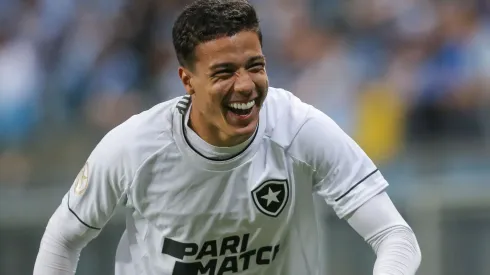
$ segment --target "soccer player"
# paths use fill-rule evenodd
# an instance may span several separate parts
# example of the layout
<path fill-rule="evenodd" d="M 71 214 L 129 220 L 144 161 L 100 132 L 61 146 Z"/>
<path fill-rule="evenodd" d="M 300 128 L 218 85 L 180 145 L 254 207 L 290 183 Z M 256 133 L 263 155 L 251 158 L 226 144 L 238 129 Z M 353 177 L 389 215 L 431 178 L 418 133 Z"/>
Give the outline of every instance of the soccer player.
<path fill-rule="evenodd" d="M 228 274 L 267 275 L 316 275 L 324 255 L 319 255 L 312 193 L 316 191 L 334 209 L 339 218 L 344 219 L 372 246 L 377 256 L 373 271 L 375 275 L 414 275 L 422 257 L 414 233 L 395 208 L 385 190 L 388 184 L 371 160 L 328 116 L 301 101 L 288 91 L 269 87 L 266 71 L 266 60 L 262 52 L 262 36 L 254 8 L 246 0 L 199 0 L 187 6 L 176 21 L 173 30 L 173 41 L 180 66 L 178 71 L 187 95 L 159 104 L 131 118 L 108 133 L 92 152 L 69 191 L 49 221 L 41 243 L 34 269 L 34 275 L 62 275 L 75 273 L 80 252 L 103 228 L 119 204 L 127 209 L 126 227 L 117 250 L 115 275 L 224 275 Z"/>

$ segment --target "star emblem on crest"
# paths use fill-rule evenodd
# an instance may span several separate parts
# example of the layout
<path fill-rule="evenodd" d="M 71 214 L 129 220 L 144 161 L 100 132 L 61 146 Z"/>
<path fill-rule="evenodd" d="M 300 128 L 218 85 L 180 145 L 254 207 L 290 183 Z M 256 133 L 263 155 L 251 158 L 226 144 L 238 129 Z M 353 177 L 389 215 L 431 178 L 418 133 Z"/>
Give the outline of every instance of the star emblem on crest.
<path fill-rule="evenodd" d="M 270 187 L 268 190 L 268 194 L 261 197 L 263 199 L 267 200 L 267 206 L 268 206 L 273 202 L 279 202 L 278 198 L 278 194 L 282 193 L 281 192 L 280 190 L 275 192 L 274 193 Z"/>
<path fill-rule="evenodd" d="M 289 184 L 287 180 L 269 180 L 262 183 L 252 190 L 251 194 L 255 205 L 259 211 L 268 216 L 273 217 L 278 217 L 285 207 L 289 199 Z"/>

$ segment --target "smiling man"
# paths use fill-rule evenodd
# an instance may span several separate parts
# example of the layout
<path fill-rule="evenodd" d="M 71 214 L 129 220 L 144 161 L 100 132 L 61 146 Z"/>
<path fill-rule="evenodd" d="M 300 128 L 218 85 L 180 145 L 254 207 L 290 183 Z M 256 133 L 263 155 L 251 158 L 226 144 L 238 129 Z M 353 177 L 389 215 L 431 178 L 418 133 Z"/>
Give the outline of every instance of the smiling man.
<path fill-rule="evenodd" d="M 245 141 L 255 132 L 259 119 L 259 111 L 266 97 L 268 88 L 268 79 L 265 70 L 265 58 L 262 53 L 258 27 L 251 23 L 243 29 L 241 24 L 217 26 L 213 29 L 204 29 L 211 34 L 203 34 L 203 37 L 215 35 L 215 39 L 195 45 L 193 39 L 204 40 L 205 38 L 196 37 L 185 24 L 199 24 L 199 18 L 193 18 L 184 12 L 182 22 L 178 21 L 174 30 L 175 45 L 179 61 L 183 66 L 179 69 L 179 75 L 189 95 L 191 95 L 193 104 L 190 113 L 190 127 L 208 143 L 216 146 L 229 147 Z M 213 19 L 209 19 L 211 25 Z"/>
<path fill-rule="evenodd" d="M 377 255 L 373 275 L 414 275 L 421 261 L 419 246 L 413 232 L 397 211 L 385 191 L 388 184 L 368 156 L 327 116 L 285 90 L 269 87 L 262 50 L 262 36 L 254 8 L 244 0 L 199 0 L 188 6 L 177 19 L 173 31 L 174 46 L 181 66 L 178 71 L 187 94 L 156 106 L 131 118 L 107 134 L 93 151 L 70 189 L 48 223 L 34 268 L 34 275 L 62 275 L 75 273 L 80 252 L 103 228 L 118 205 L 125 206 L 127 213 L 126 229 L 117 248 L 115 275 L 197 275 L 201 274 L 220 275 L 230 274 L 265 275 L 317 275 L 324 256 L 319 253 L 312 193 L 317 192 L 341 219 L 345 219 L 373 248 Z"/>

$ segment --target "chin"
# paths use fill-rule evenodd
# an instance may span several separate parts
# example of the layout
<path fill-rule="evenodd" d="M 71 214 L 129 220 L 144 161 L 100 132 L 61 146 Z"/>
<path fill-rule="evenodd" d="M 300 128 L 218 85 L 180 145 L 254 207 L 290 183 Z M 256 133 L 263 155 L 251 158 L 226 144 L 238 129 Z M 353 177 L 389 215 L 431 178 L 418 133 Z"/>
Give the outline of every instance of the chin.
<path fill-rule="evenodd" d="M 233 129 L 235 136 L 250 136 L 255 132 L 258 125 L 258 119 L 251 122 L 247 125 L 246 126 L 238 127 L 234 126 Z"/>
<path fill-rule="evenodd" d="M 252 135 L 255 131 L 257 127 L 259 119 L 259 109 L 256 105 L 251 112 L 247 115 L 243 116 L 239 116 L 230 111 L 225 111 L 224 117 L 228 125 L 229 133 L 233 136 L 243 136 L 248 135 L 248 136 Z"/>

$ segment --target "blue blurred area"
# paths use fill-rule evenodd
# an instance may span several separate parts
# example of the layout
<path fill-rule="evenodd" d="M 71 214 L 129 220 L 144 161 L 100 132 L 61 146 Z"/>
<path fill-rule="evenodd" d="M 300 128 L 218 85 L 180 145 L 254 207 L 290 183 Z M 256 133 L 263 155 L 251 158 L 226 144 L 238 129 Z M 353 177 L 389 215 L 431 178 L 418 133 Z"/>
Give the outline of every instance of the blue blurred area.
<path fill-rule="evenodd" d="M 419 273 L 435 275 L 490 274 L 490 195 L 490 24 L 490 0 L 250 0 L 258 10 L 264 35 L 264 48 L 271 85 L 287 89 L 329 115 L 365 149 L 391 184 L 389 191 L 398 208 L 416 232 L 424 259 Z M 160 102 L 183 94 L 184 90 L 177 74 L 177 64 L 171 41 L 172 23 L 187 0 L 0 0 L 0 245 L 0 274 L 32 274 L 33 264 L 46 223 L 92 150 L 104 134 L 127 118 Z M 319 240 L 326 249 L 326 262 L 331 275 L 368 274 L 372 268 L 374 253 L 345 223 L 330 214 L 322 202 L 318 216 L 322 229 Z M 83 251 L 77 274 L 112 274 L 115 248 L 124 225 L 124 217 L 116 214 L 97 239 Z"/>
<path fill-rule="evenodd" d="M 372 157 L 394 184 L 413 181 L 419 176 L 429 174 L 475 175 L 489 173 L 490 161 L 490 92 L 490 41 L 489 6 L 486 1 L 383 0 L 302 0 L 254 0 L 260 16 L 265 37 L 264 46 L 272 85 L 288 89 L 334 118 Z M 184 92 L 177 75 L 177 65 L 171 42 L 171 24 L 186 1 L 125 0 L 89 1 L 59 0 L 2 0 L 0 4 L 0 184 L 12 187 L 23 187 L 56 184 L 68 185 L 96 143 L 106 132 L 129 117 L 159 102 L 180 95 Z"/>

